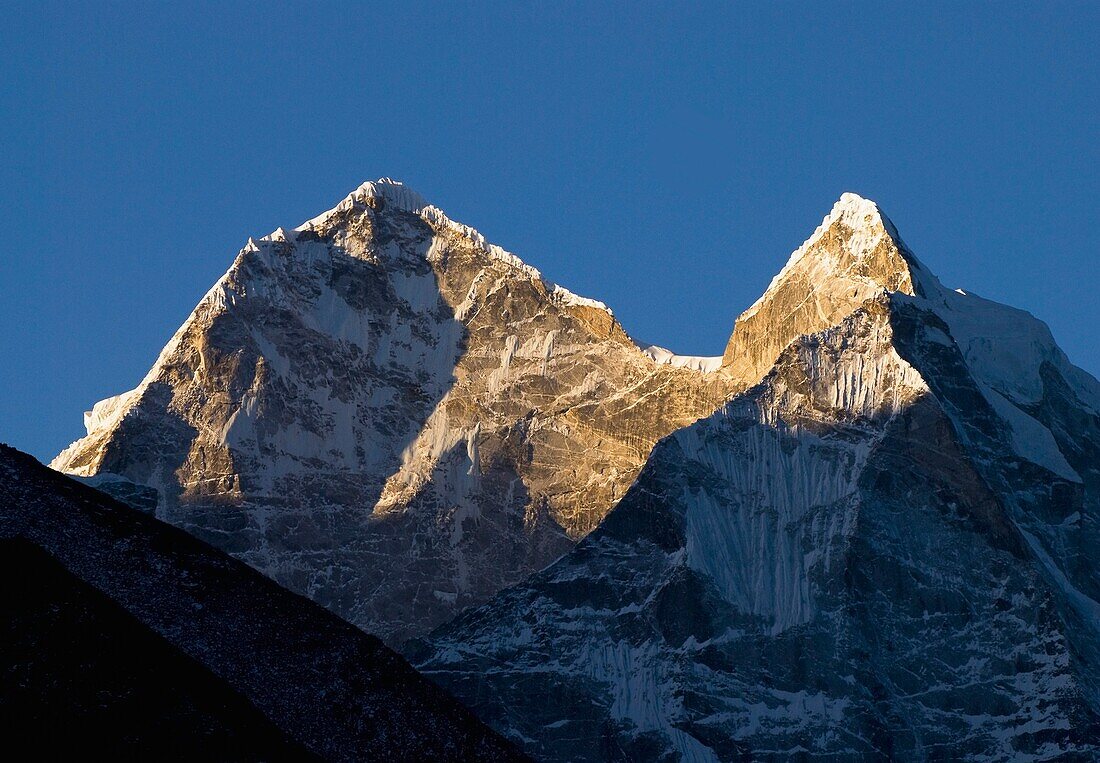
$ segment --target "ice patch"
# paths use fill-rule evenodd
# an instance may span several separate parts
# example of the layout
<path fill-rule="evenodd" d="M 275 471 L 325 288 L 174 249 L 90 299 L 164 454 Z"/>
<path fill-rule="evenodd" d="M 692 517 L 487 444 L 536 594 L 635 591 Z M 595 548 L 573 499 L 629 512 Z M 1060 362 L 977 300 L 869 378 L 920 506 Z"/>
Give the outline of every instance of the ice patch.
<path fill-rule="evenodd" d="M 1080 477 L 1067 462 L 1049 429 L 1020 409 L 998 392 L 985 387 L 981 391 L 1000 417 L 1010 426 L 1014 449 L 1019 456 L 1043 467 L 1057 475 L 1073 482 L 1082 482 Z"/>
<path fill-rule="evenodd" d="M 722 356 L 694 356 L 678 355 L 667 349 L 656 345 L 650 345 L 641 348 L 643 353 L 659 365 L 668 365 L 679 368 L 684 368 L 705 373 L 711 373 L 721 368 Z"/>

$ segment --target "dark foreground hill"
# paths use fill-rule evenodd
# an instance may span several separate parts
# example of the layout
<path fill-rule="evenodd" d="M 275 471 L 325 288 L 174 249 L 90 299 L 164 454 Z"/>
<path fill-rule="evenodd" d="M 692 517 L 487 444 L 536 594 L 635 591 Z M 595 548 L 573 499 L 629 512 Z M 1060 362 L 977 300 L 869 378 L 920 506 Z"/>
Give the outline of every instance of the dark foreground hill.
<path fill-rule="evenodd" d="M 11 447 L 0 446 L 0 555 L 4 580 L 0 707 L 10 737 L 42 751 L 76 743 L 87 752 L 197 759 L 351 759 L 514 760 L 520 757 L 512 748 L 378 640 L 196 539 L 52 471 Z"/>
<path fill-rule="evenodd" d="M 5 586 L 0 597 L 0 648 L 6 656 L 0 698 L 11 737 L 40 752 L 62 752 L 73 739 L 88 749 L 125 757 L 158 755 L 168 751 L 181 758 L 207 756 L 224 760 L 256 760 L 311 757 L 244 698 L 198 662 L 141 623 L 111 599 L 72 574 L 40 547 L 22 538 L 0 540 L 0 574 L 17 584 Z"/>

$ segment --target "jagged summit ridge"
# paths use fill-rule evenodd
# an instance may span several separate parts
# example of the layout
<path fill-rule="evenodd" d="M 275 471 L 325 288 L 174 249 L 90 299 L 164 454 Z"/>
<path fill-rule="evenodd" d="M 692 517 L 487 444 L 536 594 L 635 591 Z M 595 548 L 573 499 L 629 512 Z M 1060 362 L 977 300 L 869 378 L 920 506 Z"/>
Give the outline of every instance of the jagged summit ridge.
<path fill-rule="evenodd" d="M 346 211 L 357 205 L 369 204 L 382 200 L 398 209 L 418 215 L 425 209 L 430 206 L 424 197 L 401 182 L 386 177 L 373 181 L 366 181 L 349 194 L 335 207 L 307 221 L 294 230 L 303 231 L 323 227 L 336 213 Z"/>
<path fill-rule="evenodd" d="M 341 215 L 358 209 L 362 211 L 367 207 L 376 208 L 384 204 L 393 209 L 420 216 L 427 209 L 439 210 L 431 205 L 423 196 L 400 181 L 387 177 L 383 177 L 373 181 L 366 181 L 350 193 L 335 206 L 294 228 L 292 234 L 310 231 L 322 231 L 330 227 Z M 276 232 L 283 231 L 284 237 L 287 233 L 280 227 Z"/>
<path fill-rule="evenodd" d="M 469 226 L 451 220 L 442 209 L 429 203 L 424 197 L 401 182 L 384 176 L 378 180 L 365 182 L 341 201 L 337 206 L 306 222 L 294 229 L 295 233 L 324 230 L 343 213 L 366 207 L 374 208 L 383 203 L 398 210 L 419 216 L 429 223 L 442 228 L 446 228 L 466 238 L 495 258 L 512 265 L 534 278 L 541 280 L 554 297 L 567 304 L 590 307 L 612 313 L 611 309 L 603 302 L 578 295 L 564 287 L 545 279 L 540 271 L 524 262 L 519 256 L 487 241 L 481 233 Z M 285 240 L 286 232 L 281 228 L 270 236 L 281 236 L 281 240 Z"/>

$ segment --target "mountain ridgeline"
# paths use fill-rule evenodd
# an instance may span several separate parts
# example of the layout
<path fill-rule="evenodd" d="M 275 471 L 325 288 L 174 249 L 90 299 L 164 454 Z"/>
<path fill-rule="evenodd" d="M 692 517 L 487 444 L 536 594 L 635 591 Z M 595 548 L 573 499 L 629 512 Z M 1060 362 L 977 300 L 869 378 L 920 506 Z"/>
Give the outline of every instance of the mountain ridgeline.
<path fill-rule="evenodd" d="M 548 760 L 724 760 L 823 755 L 846 759 L 1093 759 L 1100 736 L 1100 383 L 1070 363 L 1042 323 L 1026 313 L 941 286 L 874 203 L 846 193 L 753 305 L 739 317 L 721 358 L 690 358 L 634 344 L 604 304 L 574 295 L 391 180 L 363 184 L 337 207 L 295 229 L 249 242 L 134 390 L 99 403 L 85 416 L 88 433 L 52 463 L 221 548 L 391 644 L 533 757 Z"/>

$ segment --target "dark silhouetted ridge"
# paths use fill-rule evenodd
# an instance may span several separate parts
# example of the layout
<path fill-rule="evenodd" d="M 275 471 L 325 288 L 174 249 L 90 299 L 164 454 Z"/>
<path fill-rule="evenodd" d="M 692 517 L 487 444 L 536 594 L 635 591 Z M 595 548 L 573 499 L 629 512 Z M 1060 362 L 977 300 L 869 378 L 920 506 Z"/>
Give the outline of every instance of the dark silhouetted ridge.
<path fill-rule="evenodd" d="M 26 730 L 28 745 L 45 747 L 61 735 L 92 753 L 129 752 L 207 759 L 282 759 L 318 756 L 327 760 L 516 760 L 521 756 L 450 696 L 427 680 L 381 642 L 195 538 L 48 469 L 21 452 L 0 445 L 0 529 L 6 581 L 5 681 L 0 712 Z"/>

